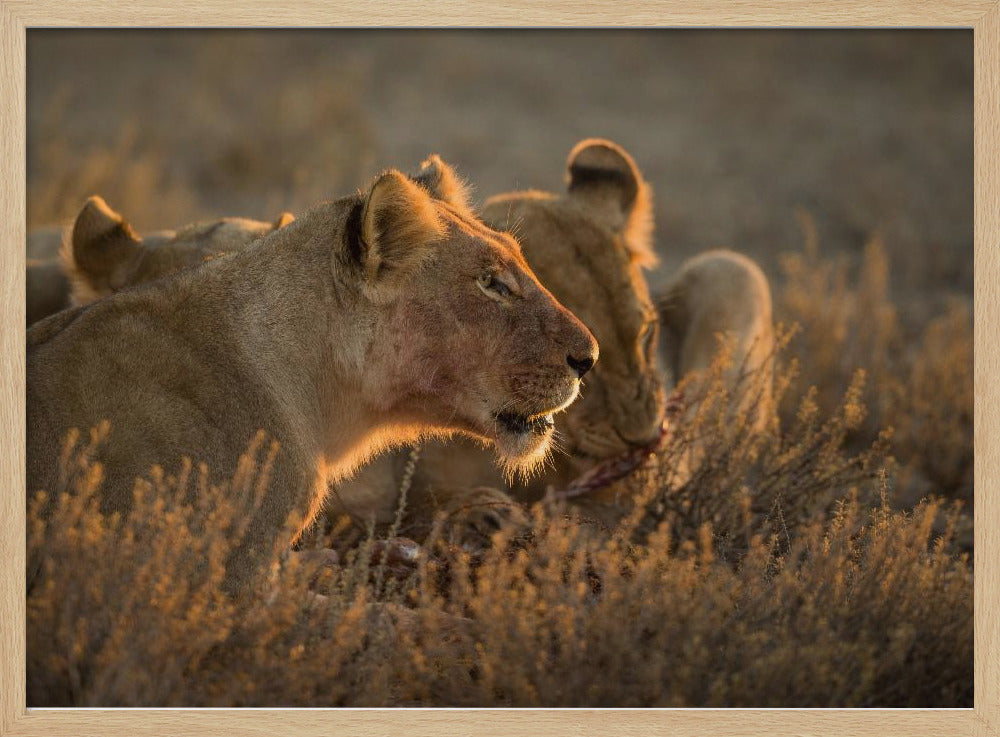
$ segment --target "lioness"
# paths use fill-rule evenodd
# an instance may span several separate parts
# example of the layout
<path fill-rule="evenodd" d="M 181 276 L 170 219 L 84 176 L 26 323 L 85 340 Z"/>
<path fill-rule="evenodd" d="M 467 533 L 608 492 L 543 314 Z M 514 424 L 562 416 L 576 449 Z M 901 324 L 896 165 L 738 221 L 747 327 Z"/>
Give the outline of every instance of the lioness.
<path fill-rule="evenodd" d="M 664 389 L 707 368 L 718 351 L 720 334 L 731 339 L 733 355 L 727 378 L 734 388 L 742 371 L 760 374 L 759 393 L 744 385 L 739 406 L 751 405 L 759 423 L 768 415 L 768 361 L 774 347 L 770 291 L 766 277 L 750 258 L 728 251 L 711 251 L 686 261 L 652 304 L 643 272 L 656 262 L 652 242 L 651 191 L 631 157 L 615 143 L 594 139 L 579 142 L 569 156 L 567 193 L 561 195 L 529 191 L 497 196 L 487 201 L 483 215 L 495 228 L 517 230 L 530 266 L 549 289 L 590 327 L 602 345 L 602 361 L 588 376 L 583 397 L 559 417 L 560 451 L 536 478 L 510 484 L 488 455 L 465 443 L 425 446 L 410 494 L 411 521 L 426 520 L 433 509 L 451 510 L 473 536 L 491 530 L 504 518 L 520 516 L 504 489 L 524 503 L 538 498 L 548 485 L 561 489 L 581 474 L 618 464 L 620 458 L 639 455 L 660 430 Z M 407 452 L 392 454 L 361 469 L 355 479 L 340 485 L 328 502 L 330 518 L 347 512 L 359 520 L 392 521 L 399 489 L 411 460 Z M 466 208 L 468 198 L 454 171 L 433 155 L 412 179 L 438 199 Z M 591 514 L 612 523 L 628 502 L 615 484 L 573 500 Z M 192 264 L 202 261 L 201 252 L 190 252 L 187 260 Z M 97 245 L 81 241 L 74 246 L 86 250 Z M 223 250 L 207 238 L 204 248 Z"/>
<path fill-rule="evenodd" d="M 214 480 L 232 475 L 240 453 L 261 428 L 281 445 L 264 498 L 227 565 L 227 586 L 233 590 L 248 580 L 267 552 L 292 541 L 300 529 L 283 536 L 289 518 L 308 524 L 326 494 L 328 482 L 342 480 L 379 451 L 427 437 L 463 433 L 492 444 L 509 468 L 532 468 L 545 456 L 553 434 L 553 415 L 576 399 L 581 379 L 597 360 L 597 344 L 590 332 L 536 280 L 513 237 L 489 229 L 464 208 L 435 199 L 402 173 L 390 169 L 364 193 L 319 206 L 246 247 L 162 279 L 51 316 L 29 329 L 27 341 L 27 473 L 29 492 L 56 488 L 60 449 L 68 431 L 110 419 L 112 435 L 98 456 L 104 468 L 102 507 L 127 512 L 135 479 L 148 474 L 155 463 L 170 468 L 184 457 L 206 463 Z M 115 242 L 122 237 L 120 222 L 108 232 L 106 217 L 78 218 L 73 239 Z"/>
<path fill-rule="evenodd" d="M 773 361 L 775 344 L 770 287 L 766 276 L 755 262 L 744 255 L 724 250 L 711 250 L 687 260 L 673 276 L 657 299 L 662 329 L 661 354 L 669 374 L 678 379 L 694 379 L 711 365 L 721 349 L 729 351 L 729 359 L 724 368 L 724 379 L 732 394 L 729 409 L 732 413 L 748 413 L 747 426 L 760 430 L 771 415 Z"/>
<path fill-rule="evenodd" d="M 207 257 L 240 247 L 295 220 L 289 212 L 282 213 L 273 223 L 241 218 L 225 218 L 214 221 L 189 225 L 177 230 L 161 230 L 141 237 L 99 197 L 88 202 L 78 217 L 108 220 L 109 224 L 122 225 L 119 229 L 107 228 L 107 232 L 115 232 L 117 240 L 113 243 L 103 242 L 97 237 L 90 242 L 73 242 L 72 236 L 65 238 L 61 228 L 36 228 L 27 235 L 26 292 L 26 314 L 28 326 L 49 315 L 73 305 L 85 304 L 125 287 L 162 277 L 177 270 L 198 264 Z M 102 227 L 78 231 L 89 237 L 106 231 Z"/>
<path fill-rule="evenodd" d="M 662 431 L 666 388 L 708 367 L 719 349 L 719 335 L 730 338 L 733 352 L 729 380 L 735 387 L 739 372 L 760 370 L 763 401 L 750 390 L 742 401 L 763 417 L 767 412 L 768 359 L 773 349 L 770 290 L 765 276 L 749 258 L 727 251 L 712 251 L 683 263 L 654 307 L 643 272 L 654 264 L 651 191 L 629 153 L 607 140 L 591 139 L 578 142 L 568 157 L 568 188 L 564 195 L 533 191 L 508 193 L 487 200 L 481 214 L 492 227 L 516 232 L 526 258 L 540 280 L 591 329 L 603 349 L 601 361 L 587 377 L 581 398 L 558 418 L 558 449 L 533 478 L 509 477 L 476 445 L 461 440 L 425 443 L 415 468 L 406 450 L 377 459 L 340 485 L 331 496 L 327 514 L 333 519 L 347 512 L 353 519 L 393 520 L 402 479 L 410 480 L 407 501 L 415 538 L 435 510 L 451 511 L 458 536 L 482 540 L 504 521 L 523 516 L 510 497 L 522 503 L 540 500 L 549 487 L 562 491 L 582 475 L 641 460 L 656 444 Z M 573 500 L 587 515 L 612 525 L 629 506 L 618 483 L 611 484 Z"/>

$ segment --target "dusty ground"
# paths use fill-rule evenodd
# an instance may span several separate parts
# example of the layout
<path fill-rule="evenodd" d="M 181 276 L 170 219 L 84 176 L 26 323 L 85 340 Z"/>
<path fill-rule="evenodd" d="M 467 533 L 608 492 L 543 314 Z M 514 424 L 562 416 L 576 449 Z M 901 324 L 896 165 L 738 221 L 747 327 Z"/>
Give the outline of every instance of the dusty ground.
<path fill-rule="evenodd" d="M 164 227 L 222 213 L 266 217 L 348 192 L 384 166 L 415 167 L 428 152 L 437 151 L 469 177 L 482 197 L 510 188 L 560 188 L 565 154 L 581 136 L 606 136 L 627 146 L 656 188 L 657 240 L 666 273 L 684 257 L 709 247 L 728 246 L 750 253 L 776 277 L 777 255 L 803 245 L 796 213 L 801 207 L 816 220 L 821 250 L 857 257 L 870 236 L 881 234 L 892 262 L 892 291 L 911 320 L 923 324 L 949 293 L 971 301 L 973 200 L 972 37 L 968 31 L 840 32 L 836 31 L 30 31 L 28 45 L 28 225 L 71 219 L 85 196 L 98 191 L 142 229 Z"/>

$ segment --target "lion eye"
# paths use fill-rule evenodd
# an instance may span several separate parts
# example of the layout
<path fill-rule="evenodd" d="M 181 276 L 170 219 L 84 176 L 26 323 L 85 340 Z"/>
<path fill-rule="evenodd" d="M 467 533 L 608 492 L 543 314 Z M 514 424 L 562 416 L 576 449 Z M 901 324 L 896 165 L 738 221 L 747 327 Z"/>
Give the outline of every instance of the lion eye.
<path fill-rule="evenodd" d="M 477 284 L 483 292 L 491 296 L 497 296 L 503 298 L 508 298 L 513 294 L 512 290 L 504 283 L 491 274 L 482 274 L 477 279 Z"/>

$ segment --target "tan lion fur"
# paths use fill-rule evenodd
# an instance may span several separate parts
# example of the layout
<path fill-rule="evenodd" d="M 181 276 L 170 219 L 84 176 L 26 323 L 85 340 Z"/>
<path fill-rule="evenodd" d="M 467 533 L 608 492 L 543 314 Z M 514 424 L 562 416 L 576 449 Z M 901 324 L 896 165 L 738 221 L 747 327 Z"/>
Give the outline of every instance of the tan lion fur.
<path fill-rule="evenodd" d="M 28 326 L 68 306 L 86 304 L 127 286 L 133 286 L 200 263 L 210 256 L 242 247 L 271 231 L 293 221 L 294 217 L 286 211 L 271 223 L 242 218 L 225 218 L 214 221 L 188 225 L 176 230 L 157 231 L 140 238 L 119 214 L 113 211 L 101 197 L 93 197 L 85 204 L 69 233 L 59 228 L 35 228 L 27 233 L 26 293 Z"/>
<path fill-rule="evenodd" d="M 460 432 L 494 444 L 510 465 L 537 463 L 548 447 L 548 436 L 514 437 L 497 427 L 494 412 L 512 407 L 526 415 L 557 410 L 574 400 L 580 383 L 566 356 L 596 358 L 597 346 L 588 330 L 537 282 L 511 236 L 492 231 L 456 206 L 435 200 L 403 174 L 389 170 L 364 193 L 319 206 L 242 249 L 168 276 L 53 315 L 29 329 L 27 341 L 27 476 L 29 493 L 56 488 L 60 450 L 69 431 L 110 420 L 110 437 L 97 460 L 103 465 L 102 505 L 105 510 L 128 512 L 135 480 L 149 474 L 155 463 L 174 473 L 183 457 L 207 465 L 213 481 L 230 477 L 241 453 L 261 429 L 279 445 L 266 495 L 226 569 L 231 588 L 246 582 L 268 550 L 291 542 L 326 493 L 328 482 L 346 479 L 358 465 L 395 444 Z M 500 275 L 516 290 L 516 298 L 501 302 L 484 295 L 476 280 L 484 271 Z M 300 525 L 283 537 L 290 519 Z"/>
<path fill-rule="evenodd" d="M 658 299 L 663 335 L 661 345 L 664 361 L 673 375 L 690 381 L 710 367 L 720 350 L 729 351 L 731 357 L 725 368 L 724 382 L 736 395 L 731 403 L 733 414 L 747 412 L 751 417 L 751 425 L 760 429 L 770 414 L 775 343 L 770 287 L 766 276 L 755 262 L 744 255 L 725 250 L 712 250 L 687 260 L 672 278 Z"/>

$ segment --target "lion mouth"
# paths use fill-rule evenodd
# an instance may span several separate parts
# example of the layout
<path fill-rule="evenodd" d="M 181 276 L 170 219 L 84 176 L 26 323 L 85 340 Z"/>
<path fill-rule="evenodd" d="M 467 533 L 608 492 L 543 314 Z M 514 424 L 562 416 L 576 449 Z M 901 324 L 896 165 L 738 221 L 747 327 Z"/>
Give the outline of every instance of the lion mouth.
<path fill-rule="evenodd" d="M 557 499 L 572 499 L 602 489 L 627 477 L 640 468 L 650 463 L 666 444 L 669 437 L 670 427 L 669 418 L 664 418 L 656 435 L 647 443 L 635 447 L 620 455 L 604 460 L 583 473 L 573 480 L 565 490 L 549 492 L 551 497 Z"/>
<path fill-rule="evenodd" d="M 494 418 L 499 426 L 512 435 L 544 435 L 550 432 L 554 427 L 554 418 L 552 413 L 546 413 L 534 415 L 526 415 L 509 411 L 495 413 Z"/>
<path fill-rule="evenodd" d="M 495 445 L 502 464 L 508 471 L 521 473 L 527 478 L 547 456 L 554 433 L 554 410 L 532 413 L 504 410 L 492 413 L 492 426 L 487 436 Z"/>

